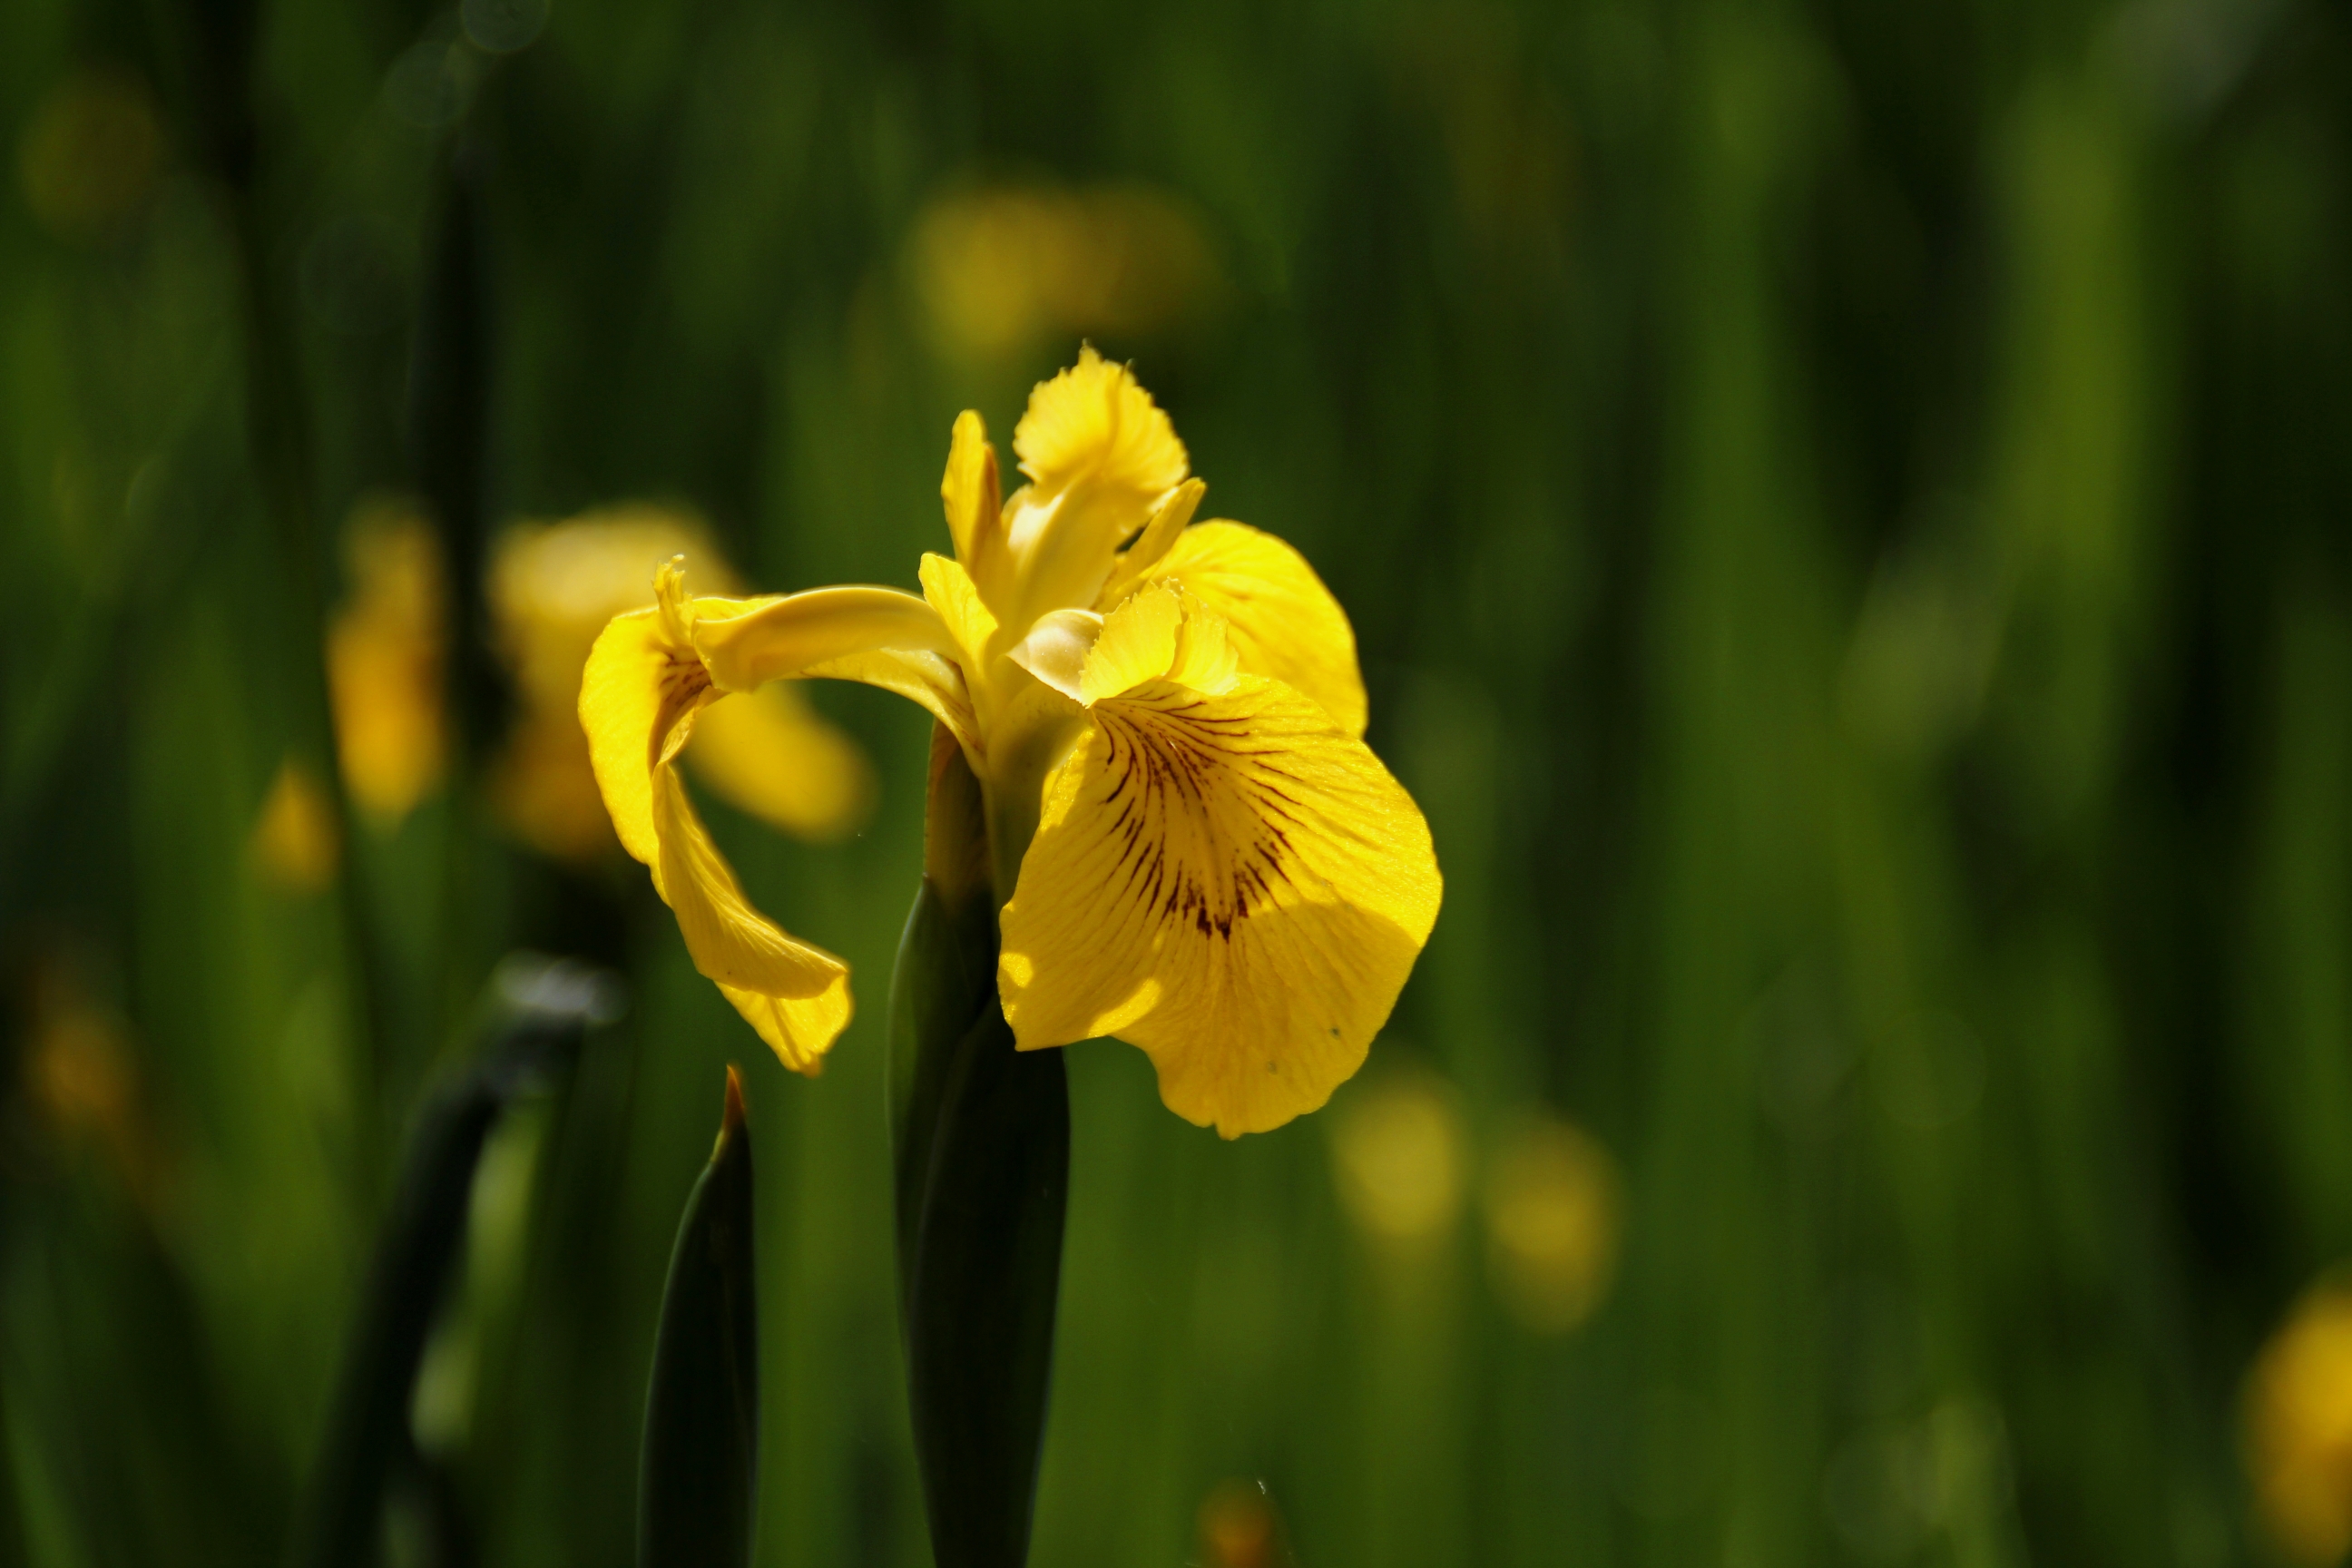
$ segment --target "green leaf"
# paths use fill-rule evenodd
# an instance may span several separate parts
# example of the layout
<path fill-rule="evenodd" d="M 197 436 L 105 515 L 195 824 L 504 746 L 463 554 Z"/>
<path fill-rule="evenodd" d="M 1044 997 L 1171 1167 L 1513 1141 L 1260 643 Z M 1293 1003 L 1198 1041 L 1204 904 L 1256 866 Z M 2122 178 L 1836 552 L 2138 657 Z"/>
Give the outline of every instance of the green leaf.
<path fill-rule="evenodd" d="M 914 1432 L 939 1568 L 1015 1568 L 1026 1559 L 1050 1370 L 1070 1150 L 1066 1082 L 1060 1052 L 1018 1053 L 997 997 L 995 903 L 972 867 L 985 864 L 976 785 L 952 746 L 934 752 L 925 879 L 903 938 L 891 996 L 891 1059 L 902 1306 Z"/>
<path fill-rule="evenodd" d="M 295 1541 L 292 1561 L 301 1568 L 340 1568 L 374 1561 L 386 1482 L 415 1457 L 409 1417 L 416 1373 L 462 1251 L 475 1173 L 488 1135 L 502 1112 L 519 1097 L 541 1091 L 551 1076 L 568 1068 L 587 1026 L 609 1016 L 614 1005 L 608 980 L 574 963 L 514 960 L 496 978 L 490 1042 L 473 1064 L 432 1097 L 412 1133 L 394 1203 L 383 1228 Z"/>
<path fill-rule="evenodd" d="M 751 1148 L 737 1070 L 730 1066 L 723 1121 L 712 1155 L 688 1199 L 671 1260 L 658 1326 L 641 1454 L 638 1563 L 647 1568 L 741 1568 L 751 1561 L 755 1508 L 759 1405 Z"/>

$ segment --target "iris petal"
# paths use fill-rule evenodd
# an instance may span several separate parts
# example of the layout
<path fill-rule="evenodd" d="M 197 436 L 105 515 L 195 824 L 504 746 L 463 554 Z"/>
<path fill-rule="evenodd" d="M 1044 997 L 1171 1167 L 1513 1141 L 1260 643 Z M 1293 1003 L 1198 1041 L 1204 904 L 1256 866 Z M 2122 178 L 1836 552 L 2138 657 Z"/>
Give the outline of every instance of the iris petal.
<path fill-rule="evenodd" d="M 1236 522 L 1213 520 L 1189 527 L 1143 575 L 1144 583 L 1180 582 L 1185 593 L 1224 621 L 1242 670 L 1279 679 L 1320 703 L 1342 729 L 1354 737 L 1363 734 L 1368 709 L 1352 627 L 1335 598 L 1297 550 L 1277 537 Z"/>
<path fill-rule="evenodd" d="M 1021 1047 L 1039 1049 L 1108 1033 L 1150 1055 L 1170 1109 L 1228 1136 L 1272 1128 L 1317 1107 L 1356 1069 L 1387 1016 L 1434 921 L 1442 887 L 1425 821 L 1401 784 L 1318 703 L 1276 680 L 1242 675 L 1219 695 L 1158 679 L 1095 704 L 1087 731 L 1046 781 L 1040 823 L 1003 917 L 1002 1000 Z"/>
<path fill-rule="evenodd" d="M 674 763 L 690 736 L 696 713 L 720 696 L 696 650 L 683 640 L 693 620 L 667 595 L 661 607 L 617 616 L 600 636 L 583 671 L 580 710 L 601 793 L 625 848 L 651 868 L 656 889 L 673 910 L 698 971 L 713 979 L 788 1068 L 813 1074 L 851 1014 L 846 966 L 838 958 L 790 937 L 751 905 L 689 802 Z"/>
<path fill-rule="evenodd" d="M 651 866 L 659 854 L 651 776 L 677 726 L 709 688 L 698 659 L 671 641 L 656 611 L 650 608 L 616 616 L 597 637 L 583 669 L 578 709 L 598 784 L 621 843 L 632 857 Z"/>
<path fill-rule="evenodd" d="M 812 1075 L 851 1015 L 847 966 L 835 956 L 789 936 L 752 907 L 696 813 L 674 768 L 665 765 L 654 770 L 652 795 L 659 853 L 654 866 L 656 888 L 673 910 L 697 970 L 715 982 L 789 1068 Z"/>

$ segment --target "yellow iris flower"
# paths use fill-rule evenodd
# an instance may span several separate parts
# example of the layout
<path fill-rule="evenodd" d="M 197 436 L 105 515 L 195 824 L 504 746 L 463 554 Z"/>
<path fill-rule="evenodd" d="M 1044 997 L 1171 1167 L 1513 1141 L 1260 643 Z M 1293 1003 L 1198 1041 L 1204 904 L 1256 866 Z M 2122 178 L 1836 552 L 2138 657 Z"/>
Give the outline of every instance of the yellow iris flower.
<path fill-rule="evenodd" d="M 1203 491 L 1169 421 L 1128 371 L 1085 350 L 1078 363 L 1035 389 L 1013 438 L 1026 486 L 1002 498 L 995 456 L 975 413 L 958 419 L 941 493 L 956 555 L 923 557 L 920 595 L 862 585 L 747 599 L 689 596 L 681 559 L 659 569 L 655 607 L 614 618 L 589 655 L 579 703 L 601 791 L 624 847 L 650 868 L 695 960 L 790 1068 L 813 1072 L 852 1013 L 845 964 L 784 932 L 752 908 L 698 819 L 674 765 L 701 709 L 781 679 L 861 679 L 915 700 L 951 733 L 982 788 L 1000 917 L 999 997 L 1019 1048 L 1040 1049 L 1109 1035 L 1146 1051 L 1171 1110 L 1228 1136 L 1273 1128 L 1318 1107 L 1360 1065 L 1435 921 L 1442 886 L 1424 818 L 1361 739 L 1367 707 L 1348 619 L 1301 556 L 1283 542 L 1233 521 L 1190 522 Z"/>

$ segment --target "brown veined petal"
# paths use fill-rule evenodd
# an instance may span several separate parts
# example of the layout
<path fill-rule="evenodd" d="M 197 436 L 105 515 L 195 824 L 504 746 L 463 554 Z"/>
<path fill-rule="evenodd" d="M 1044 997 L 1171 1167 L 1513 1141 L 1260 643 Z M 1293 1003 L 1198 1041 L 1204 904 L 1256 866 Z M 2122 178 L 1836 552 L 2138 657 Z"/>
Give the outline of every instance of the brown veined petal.
<path fill-rule="evenodd" d="M 1242 670 L 1280 680 L 1318 701 L 1351 737 L 1362 735 L 1369 714 L 1352 629 L 1344 611 L 1298 551 L 1279 538 L 1237 522 L 1213 520 L 1188 527 L 1141 579 L 1145 584 L 1172 582 L 1224 621 Z"/>
<path fill-rule="evenodd" d="M 1087 731 L 1045 782 L 1040 823 L 1002 918 L 1001 998 L 1021 1048 L 1042 1048 L 1106 1034 L 1131 1042 L 1151 1056 L 1169 1108 L 1226 1136 L 1273 1128 L 1320 1105 L 1360 1064 L 1433 924 L 1443 889 L 1426 825 L 1415 805 L 1373 754 L 1317 703 L 1277 681 L 1244 675 L 1219 696 L 1158 680 L 1095 705 Z"/>
<path fill-rule="evenodd" d="M 658 852 L 654 867 L 656 889 L 671 907 L 698 972 L 713 981 L 790 1069 L 813 1076 L 852 1014 L 847 966 L 834 955 L 791 937 L 752 907 L 692 806 L 675 768 L 665 763 L 653 772 L 652 793 Z"/>
<path fill-rule="evenodd" d="M 781 829 L 809 840 L 842 838 L 865 822 L 873 799 L 874 778 L 865 754 L 848 736 L 811 709 L 805 698 L 792 685 L 778 684 L 710 704 L 699 713 L 684 758 L 720 798 Z"/>

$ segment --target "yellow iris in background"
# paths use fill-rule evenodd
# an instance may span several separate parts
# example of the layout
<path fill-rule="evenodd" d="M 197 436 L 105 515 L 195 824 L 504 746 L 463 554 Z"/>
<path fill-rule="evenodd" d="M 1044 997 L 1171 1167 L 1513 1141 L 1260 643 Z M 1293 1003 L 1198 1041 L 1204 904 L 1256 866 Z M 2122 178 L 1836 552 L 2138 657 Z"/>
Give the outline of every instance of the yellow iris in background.
<path fill-rule="evenodd" d="M 2352 1552 L 2352 1268 L 2338 1267 L 2308 1288 L 2263 1348 L 2245 1381 L 2242 1413 L 2242 1447 L 2258 1517 L 2273 1543 L 2289 1562 L 2316 1568 L 2340 1563 Z"/>
<path fill-rule="evenodd" d="M 1360 1065 L 1434 922 L 1442 888 L 1424 818 L 1361 739 L 1367 707 L 1348 619 L 1301 556 L 1279 540 L 1232 521 L 1190 522 L 1203 491 L 1168 419 L 1126 370 L 1086 350 L 1076 366 L 1035 388 L 1013 441 L 1027 484 L 1006 498 L 978 415 L 959 418 L 941 493 L 956 556 L 924 556 L 921 595 L 861 585 L 751 599 L 689 596 L 680 561 L 657 573 L 656 606 L 614 618 L 587 659 L 579 708 L 604 801 L 625 848 L 649 866 L 696 962 L 792 1068 L 813 1072 L 851 1015 L 846 965 L 787 934 L 751 907 L 697 816 L 674 766 L 702 710 L 782 679 L 862 679 L 919 701 L 951 733 L 983 790 L 1001 919 L 1000 998 L 1019 1048 L 1034 1050 L 1110 1035 L 1148 1052 L 1170 1108 L 1227 1136 L 1276 1127 L 1318 1106 Z"/>

